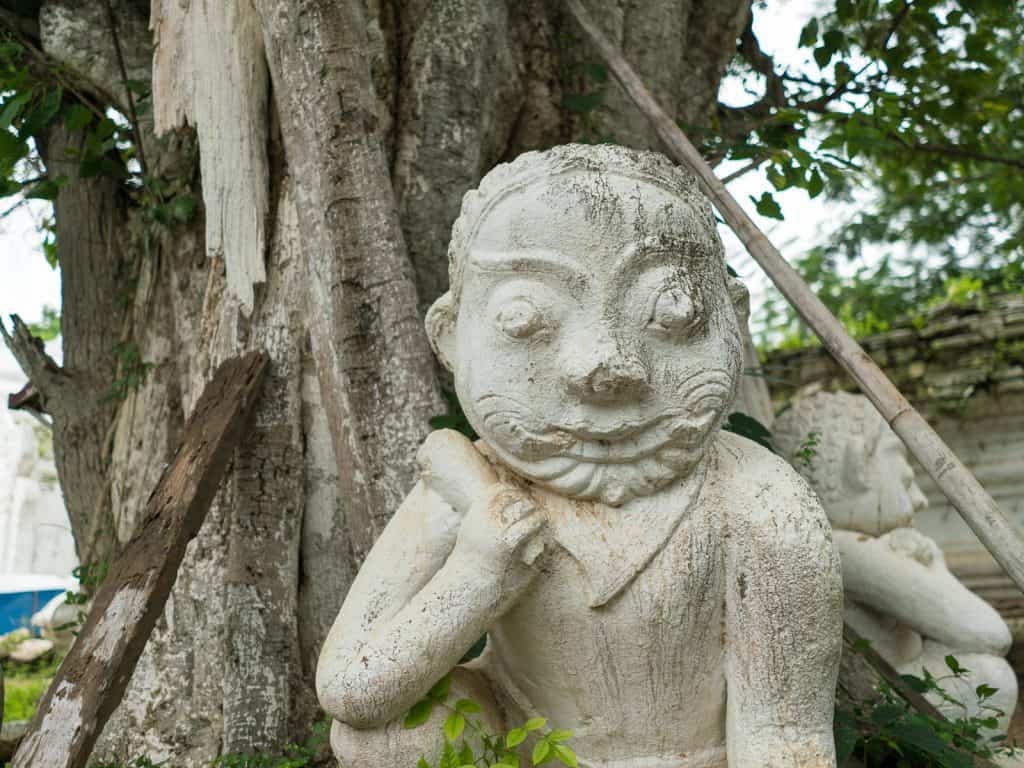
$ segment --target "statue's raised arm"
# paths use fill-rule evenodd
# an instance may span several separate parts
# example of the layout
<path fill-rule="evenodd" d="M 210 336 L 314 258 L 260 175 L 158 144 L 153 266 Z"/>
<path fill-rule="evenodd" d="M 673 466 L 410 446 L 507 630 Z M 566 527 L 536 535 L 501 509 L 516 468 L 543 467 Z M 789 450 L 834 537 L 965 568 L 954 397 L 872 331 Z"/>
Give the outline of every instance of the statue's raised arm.
<path fill-rule="evenodd" d="M 453 666 L 453 698 L 473 698 L 493 728 L 506 729 L 538 715 L 574 733 L 572 744 L 583 768 L 833 768 L 831 721 L 841 630 L 841 594 L 837 562 L 825 516 L 796 473 L 755 444 L 721 432 L 742 374 L 741 319 L 745 317 L 746 290 L 728 274 L 712 211 L 692 177 L 658 154 L 610 146 L 569 145 L 526 155 L 492 170 L 465 196 L 449 248 L 451 288 L 429 311 L 426 326 L 436 353 L 452 372 L 457 395 L 479 442 L 450 433 L 430 437 L 420 452 L 421 479 L 371 551 L 321 654 L 317 693 L 334 722 L 331 743 L 343 767 L 412 768 L 422 754 L 433 764 L 444 742 L 440 710 L 418 730 L 402 729 L 404 712 Z M 486 631 L 483 656 L 459 665 L 464 652 Z"/>

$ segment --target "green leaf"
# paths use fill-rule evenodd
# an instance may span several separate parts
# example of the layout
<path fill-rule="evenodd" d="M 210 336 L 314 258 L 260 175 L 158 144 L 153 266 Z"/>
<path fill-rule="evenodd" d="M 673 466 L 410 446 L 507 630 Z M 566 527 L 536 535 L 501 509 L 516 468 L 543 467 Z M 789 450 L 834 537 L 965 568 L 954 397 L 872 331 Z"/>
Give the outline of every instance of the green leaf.
<path fill-rule="evenodd" d="M 71 104 L 65 112 L 65 125 L 68 130 L 72 132 L 81 130 L 88 126 L 93 120 L 94 115 L 89 109 L 79 104 Z"/>
<path fill-rule="evenodd" d="M 417 768 L 433 768 L 428 761 L 426 761 L 425 757 L 421 756 L 417 763 Z"/>
<path fill-rule="evenodd" d="M 3 108 L 0 112 L 0 129 L 5 129 L 11 126 L 13 122 L 21 113 L 26 105 L 32 97 L 33 92 L 30 90 L 23 93 L 15 95 L 4 103 Z"/>
<path fill-rule="evenodd" d="M 452 680 L 451 672 L 440 679 L 429 691 L 427 696 L 439 702 L 444 702 L 449 694 Z"/>
<path fill-rule="evenodd" d="M 197 204 L 196 198 L 189 194 L 182 194 L 174 197 L 170 204 L 171 214 L 175 220 L 181 223 L 187 223 L 192 220 Z"/>
<path fill-rule="evenodd" d="M 461 699 L 456 702 L 455 707 L 456 711 L 465 714 L 476 713 L 481 711 L 481 706 L 471 699 Z"/>
<path fill-rule="evenodd" d="M 581 94 L 564 94 L 562 103 L 564 108 L 572 112 L 581 113 L 587 113 L 592 111 L 599 107 L 604 101 L 604 94 L 602 90 L 589 93 Z"/>
<path fill-rule="evenodd" d="M 547 723 L 547 719 L 543 717 L 536 717 L 528 720 L 524 726 L 525 730 L 530 731 L 537 730 L 544 727 Z"/>
<path fill-rule="evenodd" d="M 730 414 L 723 429 L 746 438 L 759 444 L 773 453 L 777 452 L 771 442 L 772 433 L 757 420 L 746 414 L 737 411 Z"/>
<path fill-rule="evenodd" d="M 817 18 L 811 18 L 802 29 L 799 38 L 798 47 L 811 47 L 818 41 L 818 22 Z"/>
<path fill-rule="evenodd" d="M 464 741 L 462 746 L 458 753 L 458 758 L 461 763 L 472 765 L 475 761 L 475 757 L 472 749 L 468 742 Z"/>
<path fill-rule="evenodd" d="M 884 727 L 896 721 L 906 713 L 905 707 L 899 704 L 883 703 L 874 708 L 871 714 L 872 721 L 877 724 Z"/>
<path fill-rule="evenodd" d="M 553 753 L 562 763 L 570 768 L 577 768 L 578 764 L 577 758 L 573 750 L 563 744 L 553 744 L 552 749 Z"/>
<path fill-rule="evenodd" d="M 462 714 L 456 712 L 449 715 L 444 724 L 444 732 L 446 737 L 450 742 L 454 742 L 462 733 L 464 730 L 466 722 Z"/>
<path fill-rule="evenodd" d="M 967 672 L 967 670 L 960 665 L 955 657 L 951 654 L 945 656 L 945 662 L 948 668 L 952 671 L 954 675 L 959 676 Z"/>
<path fill-rule="evenodd" d="M 976 694 L 979 699 L 984 699 L 991 698 L 999 689 L 991 687 L 985 684 L 981 684 L 976 689 Z"/>
<path fill-rule="evenodd" d="M 513 749 L 521 744 L 527 738 L 527 733 L 525 729 L 521 728 L 514 728 L 507 734 L 506 741 L 506 748 Z"/>
<path fill-rule="evenodd" d="M 139 96 L 147 96 L 150 92 L 151 88 L 150 81 L 133 79 L 128 79 L 125 84 L 132 93 Z"/>
<path fill-rule="evenodd" d="M 409 729 L 415 728 L 423 724 L 429 719 L 435 705 L 434 701 L 426 697 L 412 706 L 403 723 L 404 728 Z"/>
<path fill-rule="evenodd" d="M 12 167 L 19 160 L 29 154 L 29 148 L 27 143 L 12 134 L 6 130 L 0 130 L 0 168 L 7 167 Z"/>
<path fill-rule="evenodd" d="M 929 685 L 922 679 L 913 675 L 901 675 L 901 678 L 904 683 L 913 690 L 918 693 L 924 693 L 931 689 Z"/>
<path fill-rule="evenodd" d="M 608 69 L 604 64 L 598 63 L 588 63 L 590 64 L 585 64 L 583 68 L 588 77 L 590 77 L 595 83 L 602 84 L 607 82 L 609 78 Z"/>
<path fill-rule="evenodd" d="M 61 188 L 67 180 L 67 176 L 61 176 L 54 179 L 44 179 L 33 185 L 31 189 L 26 192 L 24 196 L 29 199 L 40 199 L 50 201 L 55 200 L 58 196 Z"/>
<path fill-rule="evenodd" d="M 547 735 L 548 740 L 554 743 L 564 742 L 565 741 L 572 737 L 574 731 L 562 729 L 556 729 Z"/>
<path fill-rule="evenodd" d="M 60 87 L 47 92 L 40 101 L 35 104 L 27 113 L 20 127 L 18 134 L 20 138 L 25 139 L 39 135 L 50 123 L 60 110 L 63 94 Z"/>
<path fill-rule="evenodd" d="M 781 208 L 769 192 L 765 192 L 759 199 L 752 196 L 749 198 L 755 203 L 757 213 L 768 218 L 783 220 L 783 216 Z"/>
<path fill-rule="evenodd" d="M 531 758 L 534 766 L 539 765 L 551 759 L 552 755 L 551 743 L 543 739 L 536 743 L 533 749 Z"/>
<path fill-rule="evenodd" d="M 816 198 L 824 190 L 825 184 L 824 179 L 816 168 L 808 177 L 806 187 L 808 194 L 811 199 Z"/>
<path fill-rule="evenodd" d="M 857 729 L 846 725 L 841 726 L 837 725 L 834 732 L 837 757 L 836 764 L 843 767 L 852 755 L 860 738 L 860 735 Z"/>

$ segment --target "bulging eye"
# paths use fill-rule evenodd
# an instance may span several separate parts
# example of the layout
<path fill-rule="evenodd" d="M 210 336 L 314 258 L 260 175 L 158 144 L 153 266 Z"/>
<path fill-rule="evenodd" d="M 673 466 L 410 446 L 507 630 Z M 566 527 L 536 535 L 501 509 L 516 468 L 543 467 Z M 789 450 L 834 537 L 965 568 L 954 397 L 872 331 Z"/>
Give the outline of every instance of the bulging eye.
<path fill-rule="evenodd" d="M 527 299 L 520 297 L 508 302 L 499 312 L 496 318 L 496 322 L 499 329 L 511 338 L 522 339 L 532 336 L 546 326 L 545 318 L 542 312 L 532 302 Z"/>
<path fill-rule="evenodd" d="M 691 329 L 698 319 L 696 309 L 692 300 L 686 292 L 678 288 L 670 288 L 661 292 L 655 300 L 648 326 L 653 329 L 676 333 L 682 333 Z"/>

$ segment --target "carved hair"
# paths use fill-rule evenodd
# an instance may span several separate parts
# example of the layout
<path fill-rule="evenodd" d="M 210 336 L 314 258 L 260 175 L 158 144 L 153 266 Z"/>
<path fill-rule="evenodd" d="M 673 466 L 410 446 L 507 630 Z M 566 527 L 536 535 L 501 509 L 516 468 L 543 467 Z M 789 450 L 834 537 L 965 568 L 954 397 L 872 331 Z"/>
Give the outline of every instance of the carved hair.
<path fill-rule="evenodd" d="M 846 393 L 821 392 L 811 396 L 798 399 L 775 419 L 773 426 L 773 443 L 778 450 L 811 485 L 818 494 L 827 510 L 830 503 L 840 501 L 853 471 L 863 473 L 865 466 L 847 466 L 853 460 L 864 465 L 889 427 L 865 396 Z M 818 441 L 808 461 L 800 460 L 796 455 L 805 444 L 811 432 L 817 433 Z M 851 452 L 850 445 L 857 445 L 857 450 Z"/>

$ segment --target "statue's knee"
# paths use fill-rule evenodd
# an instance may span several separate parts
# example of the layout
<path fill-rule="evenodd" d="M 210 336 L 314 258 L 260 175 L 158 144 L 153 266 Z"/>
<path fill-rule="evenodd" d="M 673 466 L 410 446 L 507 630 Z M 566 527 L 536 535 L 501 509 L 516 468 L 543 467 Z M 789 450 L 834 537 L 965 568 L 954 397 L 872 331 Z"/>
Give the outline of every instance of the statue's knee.
<path fill-rule="evenodd" d="M 368 768 L 382 765 L 413 768 L 422 755 L 432 764 L 436 764 L 441 755 L 445 741 L 443 725 L 452 710 L 442 706 L 436 706 L 427 721 L 417 727 L 409 729 L 404 727 L 404 716 L 377 728 L 357 729 L 337 721 L 333 722 L 330 737 L 331 748 L 341 768 Z M 503 729 L 502 720 L 488 681 L 481 673 L 460 667 L 455 670 L 447 703 L 452 707 L 459 699 L 471 699 L 481 706 L 481 712 L 473 717 L 479 717 L 493 733 Z"/>

